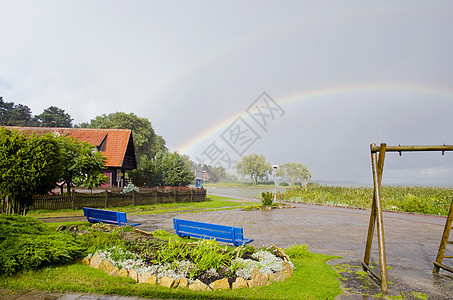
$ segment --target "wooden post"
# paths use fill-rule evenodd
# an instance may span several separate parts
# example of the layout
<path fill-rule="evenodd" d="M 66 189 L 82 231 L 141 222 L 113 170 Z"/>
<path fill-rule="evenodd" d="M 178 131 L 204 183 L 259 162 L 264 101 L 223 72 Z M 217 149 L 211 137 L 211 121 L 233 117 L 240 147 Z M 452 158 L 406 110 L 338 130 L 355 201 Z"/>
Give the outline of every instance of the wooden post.
<path fill-rule="evenodd" d="M 193 202 L 193 190 L 194 189 L 190 188 L 190 201 Z"/>
<path fill-rule="evenodd" d="M 108 193 L 106 189 L 105 191 L 105 208 L 109 207 L 108 206 Z"/>
<path fill-rule="evenodd" d="M 73 189 L 72 193 L 71 197 L 72 195 L 72 209 L 75 210 L 75 192 Z"/>
<path fill-rule="evenodd" d="M 132 206 L 135 206 L 135 192 L 136 191 L 132 190 Z"/>
<path fill-rule="evenodd" d="M 451 272 L 453 272 L 453 270 L 450 268 L 442 264 L 442 261 L 444 257 L 444 254 L 447 244 L 452 242 L 448 241 L 450 233 L 452 229 L 453 217 L 453 198 L 451 204 L 449 211 L 441 241 L 438 252 L 436 260 L 434 263 L 434 266 L 433 273 L 439 273 L 439 269 L 442 268 L 447 270 Z"/>
<path fill-rule="evenodd" d="M 376 201 L 376 189 L 374 189 L 373 196 L 369 226 L 364 259 L 364 264 L 369 265 L 370 256 L 376 221 L 377 208 Z M 378 175 L 378 180 L 379 186 L 381 185 L 384 162 L 386 149 L 386 144 L 382 144 L 379 153 L 379 159 L 377 164 L 378 168 L 377 167 Z M 370 144 L 372 159 L 373 161 L 373 149 L 376 145 L 374 144 Z M 374 172 L 374 166 L 373 168 L 373 174 Z"/>
<path fill-rule="evenodd" d="M 382 143 L 378 150 L 375 144 L 370 145 L 372 165 L 373 182 L 374 188 L 372 205 L 368 232 L 365 253 L 363 265 L 364 269 L 381 282 L 381 289 L 385 294 L 388 290 L 387 271 L 385 249 L 382 209 L 380 194 L 380 190 L 382 179 L 383 169 L 386 150 L 386 144 Z M 369 263 L 372 243 L 376 221 L 377 223 L 378 243 L 379 253 L 380 277 L 369 267 Z M 377 151 L 379 151 L 379 160 L 378 158 Z"/>
<path fill-rule="evenodd" d="M 382 169 L 379 170 L 379 165 L 377 161 L 377 153 L 373 157 L 373 164 L 375 165 L 373 175 L 373 182 L 375 186 L 377 216 L 378 243 L 379 249 L 380 276 L 381 274 L 381 289 L 385 294 L 388 290 L 387 274 L 386 257 L 385 251 L 384 232 L 383 221 L 381 200 L 380 195 L 380 191 L 381 183 L 379 179 L 379 174 L 383 175 L 382 174 Z M 383 153 L 385 153 L 385 145 L 384 149 Z"/>

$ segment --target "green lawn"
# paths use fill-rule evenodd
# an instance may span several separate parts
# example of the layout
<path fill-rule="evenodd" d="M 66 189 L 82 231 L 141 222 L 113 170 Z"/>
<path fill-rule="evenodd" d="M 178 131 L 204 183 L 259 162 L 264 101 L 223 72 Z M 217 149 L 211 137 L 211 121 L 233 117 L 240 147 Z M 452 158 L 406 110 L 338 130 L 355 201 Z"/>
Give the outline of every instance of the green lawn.
<path fill-rule="evenodd" d="M 0 276 L 0 288 L 24 290 L 34 289 L 50 291 L 76 292 L 110 294 L 118 294 L 128 296 L 134 296 L 179 299 L 334 299 L 336 295 L 341 294 L 340 283 L 337 272 L 325 262 L 332 258 L 318 253 L 304 259 L 292 259 L 296 268 L 292 277 L 282 282 L 273 283 L 265 287 L 251 288 L 223 291 L 201 292 L 193 292 L 188 289 L 169 289 L 157 286 L 145 284 L 138 284 L 130 279 L 109 276 L 105 273 L 78 263 L 64 266 L 50 267 L 35 271 L 27 271 L 10 277 Z"/>
<path fill-rule="evenodd" d="M 191 210 L 192 211 L 224 209 L 237 208 L 247 203 L 245 201 L 227 197 L 208 195 L 206 201 L 200 202 L 193 202 L 171 203 L 151 205 L 130 206 L 120 207 L 110 207 L 106 209 L 110 210 L 123 212 L 127 212 L 130 214 L 157 214 L 171 212 L 179 212 Z M 60 217 L 83 216 L 83 212 L 81 209 L 77 210 L 65 209 L 67 210 L 33 210 L 28 212 L 27 216 L 42 218 Z"/>

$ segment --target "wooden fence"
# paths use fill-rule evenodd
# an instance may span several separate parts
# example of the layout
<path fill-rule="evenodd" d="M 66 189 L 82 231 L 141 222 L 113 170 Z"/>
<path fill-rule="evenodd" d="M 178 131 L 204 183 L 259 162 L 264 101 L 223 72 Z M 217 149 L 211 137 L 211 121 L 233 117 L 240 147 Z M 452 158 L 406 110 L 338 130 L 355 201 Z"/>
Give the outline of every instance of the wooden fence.
<path fill-rule="evenodd" d="M 42 209 L 47 210 L 70 209 L 81 209 L 82 207 L 103 208 L 121 206 L 140 205 L 186 202 L 200 202 L 206 200 L 206 189 L 194 189 L 178 188 L 172 189 L 166 188 L 156 189 L 145 192 L 132 192 L 124 194 L 107 191 L 88 193 L 72 192 L 71 194 L 57 195 L 35 196 L 30 210 L 35 210 Z"/>

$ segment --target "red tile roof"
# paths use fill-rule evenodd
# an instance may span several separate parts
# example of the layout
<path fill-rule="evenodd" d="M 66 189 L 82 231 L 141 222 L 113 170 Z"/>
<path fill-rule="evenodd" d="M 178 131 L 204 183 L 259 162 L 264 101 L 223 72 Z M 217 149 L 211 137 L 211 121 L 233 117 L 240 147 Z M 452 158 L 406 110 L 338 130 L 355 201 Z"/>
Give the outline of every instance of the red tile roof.
<path fill-rule="evenodd" d="M 85 141 L 98 148 L 104 155 L 107 159 L 106 167 L 122 167 L 126 152 L 129 142 L 132 142 L 132 131 L 128 129 L 98 129 L 76 128 L 60 128 L 38 127 L 25 127 L 3 126 L 11 130 L 16 130 L 29 136 L 36 132 L 39 135 L 56 132 L 63 136 L 70 136 L 82 141 Z"/>

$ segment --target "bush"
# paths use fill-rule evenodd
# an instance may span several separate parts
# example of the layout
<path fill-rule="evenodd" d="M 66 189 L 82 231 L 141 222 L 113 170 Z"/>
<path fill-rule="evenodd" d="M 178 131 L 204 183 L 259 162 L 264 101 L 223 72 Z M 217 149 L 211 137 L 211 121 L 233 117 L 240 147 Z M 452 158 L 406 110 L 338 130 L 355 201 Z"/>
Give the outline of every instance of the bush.
<path fill-rule="evenodd" d="M 280 186 L 284 186 L 285 187 L 289 186 L 289 184 L 285 182 L 281 182 L 279 185 Z"/>
<path fill-rule="evenodd" d="M 111 233 L 99 231 L 98 230 L 94 230 L 80 236 L 80 240 L 83 245 L 88 253 L 94 253 L 98 250 L 102 250 L 116 246 L 122 246 L 123 242 L 121 239 L 118 230 Z"/>
<path fill-rule="evenodd" d="M 133 191 L 135 192 L 139 192 L 139 188 L 134 185 L 135 184 L 129 183 L 128 185 L 124 187 L 122 192 L 120 193 L 125 194 L 126 194 Z"/>
<path fill-rule="evenodd" d="M 70 233 L 61 233 L 52 231 L 46 227 L 43 223 L 30 217 L 7 215 L 0 215 L 0 250 L 0 274 L 11 275 L 19 271 L 37 268 L 50 265 L 67 263 L 85 255 L 85 248 L 80 242 L 74 234 Z"/>
<path fill-rule="evenodd" d="M 300 245 L 294 244 L 294 245 L 284 250 L 285 253 L 292 259 L 300 259 L 308 257 L 312 255 L 312 253 L 308 251 L 308 246 L 305 244 Z"/>
<path fill-rule="evenodd" d="M 271 206 L 274 198 L 274 194 L 271 192 L 262 192 L 261 197 L 262 204 L 265 206 Z"/>
<path fill-rule="evenodd" d="M 20 235 L 24 234 L 35 235 L 45 234 L 51 232 L 46 225 L 40 221 L 36 219 L 19 215 L 8 215 L 0 214 L 0 243 L 4 241 L 7 237 Z"/>

